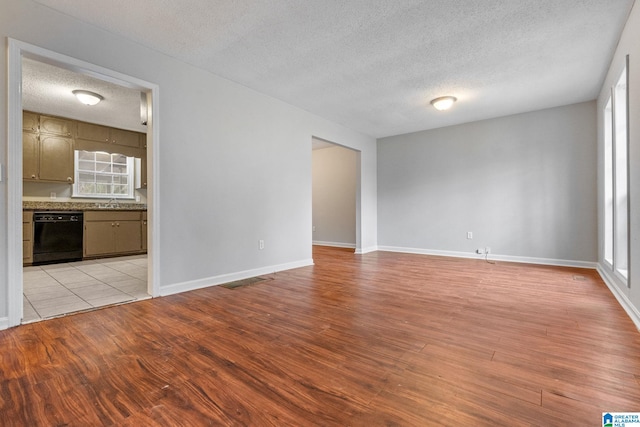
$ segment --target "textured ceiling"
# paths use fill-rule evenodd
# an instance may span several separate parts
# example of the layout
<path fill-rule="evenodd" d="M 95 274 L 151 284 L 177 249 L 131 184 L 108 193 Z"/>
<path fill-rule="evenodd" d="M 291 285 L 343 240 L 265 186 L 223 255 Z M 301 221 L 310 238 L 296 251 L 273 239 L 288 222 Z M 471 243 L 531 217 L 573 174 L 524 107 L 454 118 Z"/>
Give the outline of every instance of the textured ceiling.
<path fill-rule="evenodd" d="M 382 137 L 595 99 L 617 41 L 634 0 L 214 0 L 114 0 L 101 2 L 82 0 L 35 0 L 40 3 L 256 90 L 369 135 Z M 459 100 L 449 112 L 438 112 L 428 104 L 431 99 L 443 95 L 455 95 Z"/>
<path fill-rule="evenodd" d="M 41 113 L 45 113 L 126 129 L 142 132 L 146 132 L 146 126 L 141 125 L 140 114 L 140 91 L 123 87 L 98 79 L 27 58 L 23 58 L 22 65 L 22 91 L 23 109 Z M 94 106 L 87 106 L 80 103 L 72 93 L 74 89 L 88 90 L 102 95 L 105 99 Z"/>

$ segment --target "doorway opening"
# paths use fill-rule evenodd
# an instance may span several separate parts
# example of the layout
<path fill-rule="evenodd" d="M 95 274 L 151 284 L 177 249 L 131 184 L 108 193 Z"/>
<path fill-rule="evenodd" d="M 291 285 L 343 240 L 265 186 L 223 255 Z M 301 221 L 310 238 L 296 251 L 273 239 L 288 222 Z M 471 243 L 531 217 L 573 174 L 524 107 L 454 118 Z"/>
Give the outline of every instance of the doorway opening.
<path fill-rule="evenodd" d="M 360 167 L 360 152 L 355 150 L 314 137 L 312 143 L 312 245 L 359 249 L 359 211 L 358 194 L 360 194 Z"/>
<path fill-rule="evenodd" d="M 158 87 L 151 83 L 22 42 L 9 39 L 9 159 L 7 171 L 9 199 L 8 230 L 9 326 L 66 313 L 46 308 L 63 304 L 63 300 L 42 304 L 42 298 L 68 296 L 69 312 L 73 312 L 149 296 L 158 296 L 158 247 L 157 213 L 158 199 L 157 160 L 158 125 L 157 121 Z M 146 255 L 141 247 L 137 254 L 129 253 L 128 259 L 110 258 L 111 266 L 107 267 L 97 252 L 88 257 L 91 261 L 80 261 L 76 264 L 60 263 L 23 269 L 23 259 L 29 258 L 33 242 L 24 240 L 33 236 L 33 228 L 22 229 L 24 220 L 23 201 L 30 204 L 28 211 L 32 216 L 34 211 L 51 212 L 59 208 L 83 212 L 103 209 L 132 212 L 125 208 L 136 206 L 139 218 L 133 227 L 140 231 L 139 246 L 145 245 Z M 78 181 L 77 148 L 85 151 L 94 147 L 96 152 L 109 151 L 121 151 L 132 158 L 140 151 L 146 152 L 144 180 L 127 184 L 136 191 L 127 194 L 129 200 L 117 199 L 108 206 L 102 200 L 78 199 L 70 182 Z M 41 129 L 42 121 L 50 119 L 73 125 L 73 130 L 56 138 L 70 140 L 76 159 L 71 172 L 76 174 L 65 183 L 48 176 L 40 181 L 36 171 L 25 178 L 23 152 L 31 146 L 23 144 L 23 129 L 36 144 L 37 156 L 46 156 L 39 142 L 59 130 Z M 77 89 L 94 88 L 110 95 L 103 100 L 114 103 L 119 94 L 126 93 L 136 98 L 135 116 L 129 124 L 121 124 L 94 108 L 89 115 L 78 115 L 71 103 L 51 101 L 55 96 L 72 98 L 64 84 L 78 85 Z M 88 138 L 80 148 L 76 143 L 77 122 L 106 129 L 125 129 L 138 145 L 128 142 L 111 150 L 102 150 L 107 142 L 95 143 Z M 47 296 L 47 283 L 57 290 L 59 294 Z M 34 301 L 39 301 L 40 312 L 32 313 Z M 35 117 L 38 121 L 36 128 L 29 128 L 29 122 Z M 123 280 L 136 279 L 136 286 L 128 286 Z M 119 277 L 121 290 L 112 286 Z M 28 111 L 27 119 L 23 124 L 23 110 Z M 146 115 L 147 125 L 141 125 L 142 117 Z M 96 285 L 95 292 L 90 293 L 90 285 Z M 33 295 L 33 301 L 27 299 L 26 293 Z M 120 182 L 126 182 L 126 178 L 119 177 Z"/>

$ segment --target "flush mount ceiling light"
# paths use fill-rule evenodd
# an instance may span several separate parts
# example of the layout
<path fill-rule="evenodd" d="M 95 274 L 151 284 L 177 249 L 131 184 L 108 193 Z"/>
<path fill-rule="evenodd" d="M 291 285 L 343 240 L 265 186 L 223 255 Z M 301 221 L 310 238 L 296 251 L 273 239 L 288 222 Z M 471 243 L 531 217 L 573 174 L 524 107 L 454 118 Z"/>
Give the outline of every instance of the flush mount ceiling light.
<path fill-rule="evenodd" d="M 96 93 L 84 90 L 73 90 L 72 92 L 77 98 L 83 104 L 92 106 L 97 104 L 104 99 L 102 96 Z"/>
<path fill-rule="evenodd" d="M 436 109 L 441 111 L 449 109 L 453 104 L 453 103 L 457 101 L 457 98 L 452 96 L 442 96 L 444 97 L 439 97 L 432 100 L 431 103 Z"/>

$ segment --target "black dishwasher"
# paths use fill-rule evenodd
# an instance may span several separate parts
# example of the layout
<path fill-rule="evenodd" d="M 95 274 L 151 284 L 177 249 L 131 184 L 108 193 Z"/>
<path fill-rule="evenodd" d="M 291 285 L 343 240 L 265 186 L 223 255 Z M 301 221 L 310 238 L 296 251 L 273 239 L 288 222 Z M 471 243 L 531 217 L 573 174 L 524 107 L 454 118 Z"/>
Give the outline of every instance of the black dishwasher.
<path fill-rule="evenodd" d="M 60 212 L 46 211 L 48 212 L 34 212 L 33 220 L 34 224 L 34 232 L 33 265 L 82 260 L 83 252 L 83 213 L 66 211 Z"/>

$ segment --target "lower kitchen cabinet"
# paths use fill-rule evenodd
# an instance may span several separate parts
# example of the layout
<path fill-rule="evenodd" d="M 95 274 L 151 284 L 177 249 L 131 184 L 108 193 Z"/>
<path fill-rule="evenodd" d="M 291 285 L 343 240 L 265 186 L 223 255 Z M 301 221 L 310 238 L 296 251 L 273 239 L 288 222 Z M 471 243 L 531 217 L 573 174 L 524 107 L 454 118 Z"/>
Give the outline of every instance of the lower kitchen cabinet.
<path fill-rule="evenodd" d="M 139 252 L 143 252 L 143 242 L 141 222 L 142 220 L 142 211 L 85 211 L 84 216 L 84 256 L 88 257 L 106 255 L 116 255 Z"/>
<path fill-rule="evenodd" d="M 27 265 L 33 263 L 33 211 L 23 211 L 23 264 Z"/>
<path fill-rule="evenodd" d="M 147 211 L 143 211 L 142 214 L 142 221 L 141 225 L 142 229 L 142 247 L 143 251 L 147 252 L 147 240 L 148 236 L 147 231 Z"/>

